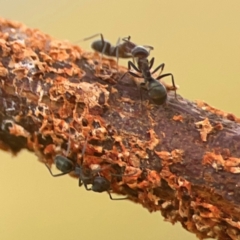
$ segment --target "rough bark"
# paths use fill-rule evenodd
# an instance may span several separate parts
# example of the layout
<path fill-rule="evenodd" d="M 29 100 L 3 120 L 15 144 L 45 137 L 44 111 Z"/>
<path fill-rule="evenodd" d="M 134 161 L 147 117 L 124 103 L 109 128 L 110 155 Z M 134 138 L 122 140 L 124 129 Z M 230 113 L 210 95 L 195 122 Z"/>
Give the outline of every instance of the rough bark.
<path fill-rule="evenodd" d="M 240 185 L 239 181 L 240 165 L 240 134 L 239 119 L 233 115 L 213 108 L 203 102 L 191 102 L 178 95 L 178 102 L 170 92 L 167 103 L 160 106 L 152 104 L 146 91 L 142 91 L 141 98 L 138 85 L 139 81 L 128 75 L 121 79 L 122 74 L 127 70 L 123 67 L 117 68 L 115 60 L 103 58 L 101 62 L 99 54 L 86 52 L 79 47 L 63 41 L 59 41 L 37 30 L 30 29 L 22 24 L 0 19 L 0 143 L 0 148 L 16 154 L 24 148 L 38 155 L 40 161 L 51 165 L 57 153 L 66 156 L 67 147 L 70 142 L 70 152 L 67 157 L 75 164 L 80 164 L 88 171 L 100 166 L 103 170 L 97 173 L 111 182 L 111 190 L 116 193 L 127 195 L 129 200 L 139 203 L 150 211 L 160 211 L 164 218 L 172 223 L 180 222 L 185 229 L 196 234 L 199 239 L 210 237 L 220 239 L 240 239 Z M 122 173 L 134 175 L 121 177 L 113 176 Z M 70 176 L 78 177 L 73 171 Z M 87 138 L 86 149 L 82 152 Z M 82 153 L 84 158 L 83 164 L 81 161 Z"/>

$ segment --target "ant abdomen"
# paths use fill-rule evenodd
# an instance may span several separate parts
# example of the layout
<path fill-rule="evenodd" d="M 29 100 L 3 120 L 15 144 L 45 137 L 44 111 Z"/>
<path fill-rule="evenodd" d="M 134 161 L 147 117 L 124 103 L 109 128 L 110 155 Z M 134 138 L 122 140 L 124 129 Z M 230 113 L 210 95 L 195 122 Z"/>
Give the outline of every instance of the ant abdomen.
<path fill-rule="evenodd" d="M 56 155 L 54 161 L 57 169 L 64 173 L 65 172 L 69 172 L 73 170 L 74 169 L 74 165 L 72 161 L 65 157 L 61 155 Z"/>
<path fill-rule="evenodd" d="M 104 54 L 108 56 L 111 56 L 111 43 L 105 40 L 104 42 L 100 40 L 98 41 L 94 41 L 91 45 L 92 49 L 93 49 L 98 52 L 102 52 L 100 53 Z"/>
<path fill-rule="evenodd" d="M 49 171 L 52 176 L 55 177 L 62 176 L 69 173 L 73 171 L 75 167 L 73 162 L 71 160 L 64 156 L 60 155 L 56 155 L 54 159 L 55 164 L 57 169 L 60 171 L 61 171 L 61 173 L 55 174 L 52 173 L 51 168 L 48 166 L 49 165 L 45 163 L 45 165 Z"/>
<path fill-rule="evenodd" d="M 164 104 L 166 102 L 167 98 L 167 91 L 164 85 L 160 84 L 159 83 L 157 80 L 153 79 L 148 83 L 148 94 L 151 99 L 155 104 L 160 105 Z"/>

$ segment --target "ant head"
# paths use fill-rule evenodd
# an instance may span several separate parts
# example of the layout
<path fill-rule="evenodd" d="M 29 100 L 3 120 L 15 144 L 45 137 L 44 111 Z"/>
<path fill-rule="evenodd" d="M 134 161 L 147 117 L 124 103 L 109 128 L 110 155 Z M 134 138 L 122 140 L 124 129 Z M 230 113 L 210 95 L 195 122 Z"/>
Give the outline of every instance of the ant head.
<path fill-rule="evenodd" d="M 137 46 L 133 48 L 131 52 L 133 56 L 133 57 L 140 58 L 147 58 L 149 56 L 149 52 L 145 47 L 141 46 Z"/>
<path fill-rule="evenodd" d="M 111 45 L 111 43 L 107 41 L 98 40 L 94 41 L 91 45 L 92 49 L 94 49 L 96 51 L 104 54 L 110 51 Z"/>
<path fill-rule="evenodd" d="M 164 85 L 163 85 L 158 81 L 152 78 L 151 81 L 148 82 L 148 94 L 151 99 L 155 104 L 160 105 L 164 104 L 166 102 L 167 98 L 167 91 Z"/>
<path fill-rule="evenodd" d="M 92 184 L 92 191 L 97 192 L 101 192 L 108 191 L 110 188 L 110 183 L 107 179 L 102 176 L 96 176 L 93 181 Z"/>
<path fill-rule="evenodd" d="M 54 161 L 57 168 L 59 170 L 64 173 L 72 171 L 74 169 L 74 165 L 72 161 L 69 159 L 61 155 L 56 155 Z"/>

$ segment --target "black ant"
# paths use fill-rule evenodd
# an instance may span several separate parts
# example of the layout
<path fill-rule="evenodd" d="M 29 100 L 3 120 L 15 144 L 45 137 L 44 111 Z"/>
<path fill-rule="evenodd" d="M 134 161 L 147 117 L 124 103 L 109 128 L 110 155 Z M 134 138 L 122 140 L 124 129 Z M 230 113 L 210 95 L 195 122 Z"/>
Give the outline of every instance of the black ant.
<path fill-rule="evenodd" d="M 175 97 L 177 100 L 176 89 L 177 89 L 175 85 L 173 74 L 169 73 L 163 74 L 161 75 L 162 72 L 165 66 L 164 62 L 158 66 L 154 71 L 150 72 L 151 69 L 154 63 L 154 58 L 152 58 L 149 62 L 147 58 L 149 56 L 149 52 L 144 48 L 141 46 L 136 46 L 136 47 L 132 49 L 131 53 L 134 58 L 137 58 L 137 62 L 138 68 L 133 62 L 129 61 L 128 64 L 128 71 L 127 73 L 129 73 L 133 76 L 139 78 L 144 78 L 144 83 L 139 84 L 144 88 L 147 89 L 148 93 L 149 96 L 154 103 L 158 105 L 161 105 L 165 103 L 167 99 L 167 91 L 165 87 L 159 80 L 165 77 L 170 76 L 171 76 L 172 84 L 174 88 L 175 93 Z M 158 77 L 155 79 L 152 77 L 152 73 L 153 74 L 159 70 L 160 68 L 160 73 Z M 142 74 L 140 75 L 139 75 L 131 71 L 131 68 L 140 73 Z M 128 39 L 123 39 L 123 41 L 130 42 Z M 123 78 L 124 77 L 126 73 L 121 77 Z"/>
<path fill-rule="evenodd" d="M 83 39 L 83 41 L 85 41 L 93 38 L 100 35 L 101 39 L 99 40 L 94 41 L 91 46 L 92 48 L 93 49 L 98 52 L 107 56 L 114 57 L 118 58 L 117 59 L 117 67 L 118 65 L 119 58 L 132 58 L 133 56 L 132 52 L 133 50 L 137 45 L 131 42 L 130 41 L 130 36 L 127 37 L 122 39 L 123 41 L 124 42 L 120 43 L 120 37 L 118 40 L 116 46 L 113 45 L 108 41 L 104 39 L 103 34 L 96 34 L 94 35 Z M 153 47 L 146 45 L 145 45 L 141 48 L 149 48 L 148 55 L 150 50 L 153 50 Z"/>
<path fill-rule="evenodd" d="M 111 200 L 123 200 L 128 199 L 128 197 L 120 198 L 113 198 L 110 192 L 111 190 L 111 186 L 109 181 L 104 177 L 99 174 L 103 169 L 104 168 L 100 168 L 96 170 L 90 170 L 90 173 L 87 175 L 85 175 L 82 165 L 80 165 L 77 162 L 74 166 L 74 162 L 69 159 L 66 157 L 61 155 L 57 155 L 54 160 L 56 165 L 57 169 L 61 171 L 62 173 L 57 174 L 53 174 L 49 166 L 45 163 L 46 166 L 53 177 L 57 177 L 68 174 L 69 173 L 73 171 L 79 176 L 79 186 L 80 186 L 84 185 L 85 189 L 89 191 L 91 190 L 95 192 L 99 192 L 100 193 L 105 191 L 108 193 Z M 122 175 L 123 174 L 111 174 L 112 176 L 116 176 L 121 177 L 130 176 L 134 175 L 137 171 L 134 172 L 134 173 Z M 83 156 L 85 152 L 87 142 L 86 138 L 85 144 L 82 151 L 81 164 L 82 164 L 83 160 Z M 67 152 L 67 156 L 69 154 L 70 144 L 70 139 Z M 89 189 L 88 185 L 90 184 L 92 185 Z"/>

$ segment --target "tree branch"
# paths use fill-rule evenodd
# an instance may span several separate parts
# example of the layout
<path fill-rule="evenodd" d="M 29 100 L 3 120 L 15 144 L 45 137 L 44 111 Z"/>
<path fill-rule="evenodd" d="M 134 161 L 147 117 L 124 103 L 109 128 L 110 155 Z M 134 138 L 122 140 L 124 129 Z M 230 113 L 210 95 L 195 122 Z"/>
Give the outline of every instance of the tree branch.
<path fill-rule="evenodd" d="M 63 41 L 59 41 L 37 30 L 30 29 L 22 24 L 0 19 L 0 57 L 1 61 L 0 70 L 1 83 L 0 88 L 0 148 L 16 154 L 24 148 L 36 153 L 40 160 L 50 166 L 53 162 L 56 155 L 60 154 L 69 158 L 75 166 L 79 165 L 86 170 L 103 169 L 97 174 L 111 182 L 111 190 L 116 193 L 127 195 L 129 200 L 139 203 L 150 211 L 160 211 L 165 219 L 173 223 L 179 221 L 185 229 L 196 234 L 200 240 L 209 237 L 221 239 L 238 239 L 240 235 L 240 185 L 239 181 L 240 165 L 240 137 L 239 118 L 216 109 L 201 101 L 194 103 L 187 100 L 178 95 L 178 102 L 169 91 L 167 104 L 159 106 L 152 104 L 146 91 L 141 91 L 142 101 L 140 96 L 139 81 L 128 75 L 121 79 L 122 74 L 127 70 L 121 66 L 117 72 L 116 61 L 104 57 L 101 63 L 99 54 L 86 52 L 79 47 Z M 70 142 L 70 153 L 66 150 Z M 70 176 L 78 177 L 74 171 Z M 121 177 L 122 172 L 130 175 Z M 166 85 L 169 90 L 172 88 Z"/>

